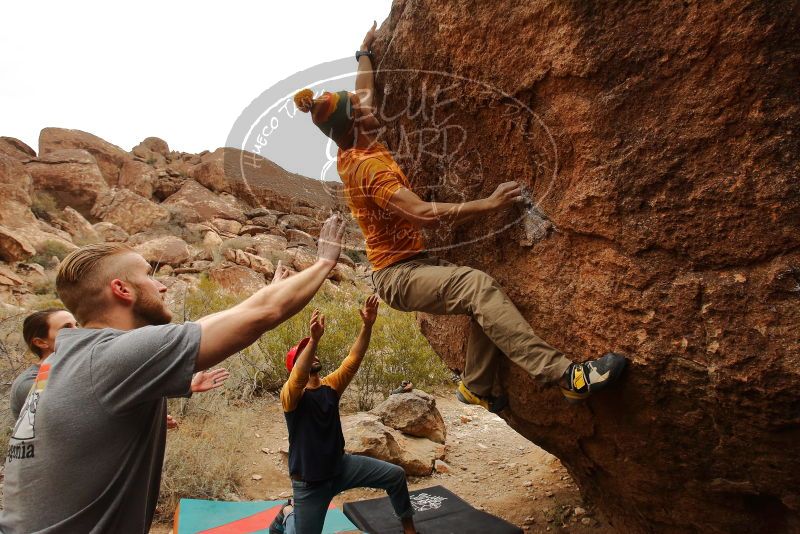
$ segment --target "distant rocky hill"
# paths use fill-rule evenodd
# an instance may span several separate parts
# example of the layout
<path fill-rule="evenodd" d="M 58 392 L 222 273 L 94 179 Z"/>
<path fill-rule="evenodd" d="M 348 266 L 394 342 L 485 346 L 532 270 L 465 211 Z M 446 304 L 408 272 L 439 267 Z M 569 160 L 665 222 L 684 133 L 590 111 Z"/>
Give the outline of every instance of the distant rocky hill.
<path fill-rule="evenodd" d="M 202 273 L 232 291 L 251 292 L 271 278 L 278 260 L 298 271 L 314 262 L 316 242 L 323 221 L 333 209 L 347 213 L 340 199 L 341 184 L 315 180 L 291 173 L 271 161 L 251 153 L 228 148 L 194 154 L 172 151 L 164 140 L 150 136 L 129 152 L 92 134 L 77 130 L 46 128 L 40 133 L 38 153 L 18 139 L 0 136 L 0 299 L 5 305 L 27 307 L 35 301 L 34 295 L 52 290 L 53 273 L 59 259 L 82 244 L 104 241 L 127 242 L 156 265 L 168 282 L 185 286 L 197 284 Z M 335 282 L 354 280 L 368 268 L 357 261 L 363 258 L 363 238 L 354 222 L 346 234 L 346 248 L 331 279 Z"/>

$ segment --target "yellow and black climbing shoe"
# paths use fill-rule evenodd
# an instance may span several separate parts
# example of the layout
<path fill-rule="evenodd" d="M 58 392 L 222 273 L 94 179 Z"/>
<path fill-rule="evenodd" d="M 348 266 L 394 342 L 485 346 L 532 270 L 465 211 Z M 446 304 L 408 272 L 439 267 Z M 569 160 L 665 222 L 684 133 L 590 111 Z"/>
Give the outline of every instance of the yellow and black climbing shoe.
<path fill-rule="evenodd" d="M 458 388 L 456 392 L 456 396 L 459 401 L 466 404 L 473 404 L 478 405 L 493 413 L 497 413 L 503 410 L 508 404 L 507 398 L 503 396 L 480 396 L 472 392 L 465 386 L 463 382 L 459 382 Z"/>
<path fill-rule="evenodd" d="M 574 402 L 582 400 L 613 383 L 618 379 L 627 364 L 627 360 L 624 356 L 614 353 L 608 353 L 599 359 L 582 363 L 573 363 L 568 367 L 560 384 L 562 393 L 569 401 Z"/>

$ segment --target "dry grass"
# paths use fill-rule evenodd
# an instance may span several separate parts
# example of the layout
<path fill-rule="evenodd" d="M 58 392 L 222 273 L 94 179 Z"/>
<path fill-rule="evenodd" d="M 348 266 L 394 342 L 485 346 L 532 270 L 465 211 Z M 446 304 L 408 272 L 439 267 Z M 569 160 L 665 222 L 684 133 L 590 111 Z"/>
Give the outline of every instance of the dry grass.
<path fill-rule="evenodd" d="M 160 522 L 171 522 L 178 502 L 182 498 L 229 500 L 236 497 L 242 485 L 241 468 L 241 435 L 246 431 L 246 418 L 226 401 L 223 395 L 211 392 L 200 395 L 187 401 L 170 401 L 170 411 L 174 416 L 182 412 L 179 429 L 169 431 L 156 519 Z"/>

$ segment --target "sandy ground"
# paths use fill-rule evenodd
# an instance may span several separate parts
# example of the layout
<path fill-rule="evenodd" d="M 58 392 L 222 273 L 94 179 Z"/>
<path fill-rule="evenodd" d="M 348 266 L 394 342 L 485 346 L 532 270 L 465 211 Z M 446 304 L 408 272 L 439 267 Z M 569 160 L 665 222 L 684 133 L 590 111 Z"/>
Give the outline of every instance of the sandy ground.
<path fill-rule="evenodd" d="M 616 532 L 598 512 L 582 501 L 579 491 L 559 461 L 515 432 L 500 418 L 478 407 L 463 405 L 450 395 L 435 397 L 447 428 L 447 473 L 437 473 L 429 477 L 411 477 L 408 484 L 412 490 L 441 484 L 474 506 L 501 517 L 531 533 L 558 532 L 608 534 Z M 287 432 L 279 400 L 259 402 L 250 435 L 242 437 L 244 450 L 242 469 L 245 481 L 242 500 L 283 500 L 291 494 L 291 488 L 284 457 L 280 451 L 288 447 Z M 355 489 L 339 495 L 334 502 L 339 506 L 345 502 L 383 496 L 383 492 L 366 489 Z M 152 533 L 165 534 L 171 530 L 168 525 L 154 525 Z M 253 475 L 261 476 L 259 480 L 254 480 Z"/>

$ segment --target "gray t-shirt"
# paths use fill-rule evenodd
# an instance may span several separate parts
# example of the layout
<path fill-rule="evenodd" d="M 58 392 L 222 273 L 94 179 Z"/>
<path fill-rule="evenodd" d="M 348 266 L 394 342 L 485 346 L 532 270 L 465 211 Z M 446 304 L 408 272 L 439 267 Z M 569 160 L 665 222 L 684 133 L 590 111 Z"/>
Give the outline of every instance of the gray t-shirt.
<path fill-rule="evenodd" d="M 33 364 L 22 372 L 13 382 L 10 393 L 10 404 L 12 416 L 17 419 L 39 371 L 39 364 Z"/>
<path fill-rule="evenodd" d="M 0 530 L 5 534 L 54 533 L 148 533 L 158 496 L 166 439 L 166 397 L 188 396 L 201 337 L 200 324 L 186 323 L 182 325 L 149 326 L 129 331 L 106 329 L 62 329 L 58 335 L 58 350 L 44 362 L 18 419 L 11 437 L 5 467 L 4 509 L 0 515 Z"/>

